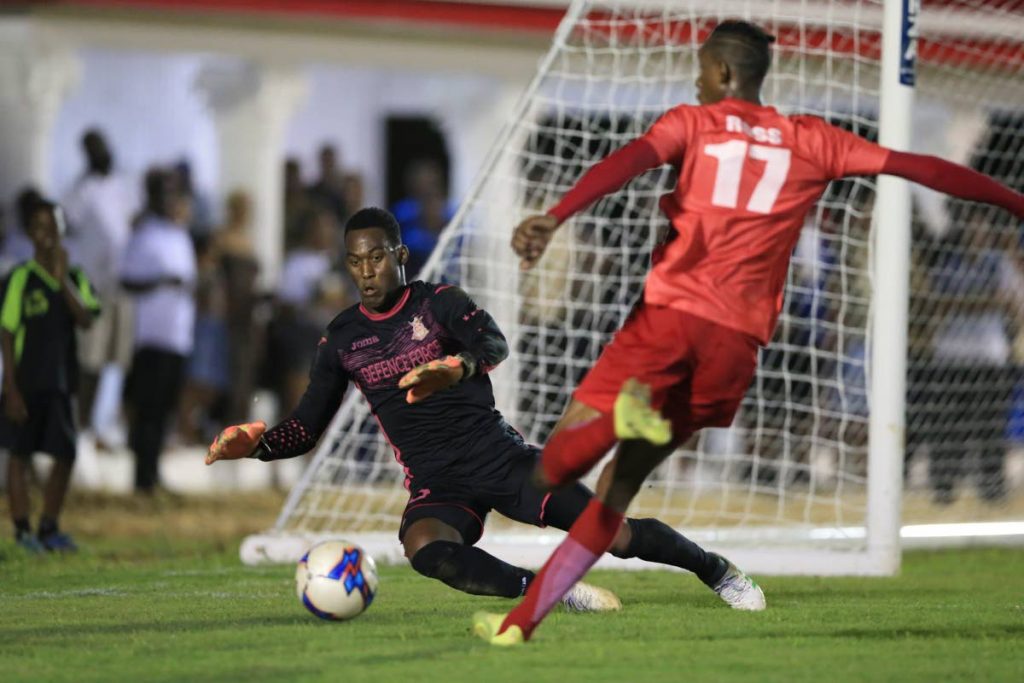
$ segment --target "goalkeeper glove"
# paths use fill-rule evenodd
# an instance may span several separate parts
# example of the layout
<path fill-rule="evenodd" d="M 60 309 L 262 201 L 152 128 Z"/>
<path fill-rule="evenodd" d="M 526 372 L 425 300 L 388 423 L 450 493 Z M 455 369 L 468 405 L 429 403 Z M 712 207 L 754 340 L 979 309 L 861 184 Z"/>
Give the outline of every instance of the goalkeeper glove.
<path fill-rule="evenodd" d="M 407 402 L 411 404 L 421 401 L 438 391 L 449 388 L 471 374 L 471 367 L 464 357 L 458 355 L 444 357 L 419 366 L 410 371 L 399 380 L 399 388 L 409 389 L 406 398 Z"/>
<path fill-rule="evenodd" d="M 218 460 L 231 460 L 249 457 L 255 452 L 266 429 L 266 424 L 261 421 L 251 423 L 229 426 L 222 431 L 209 447 L 205 462 L 210 465 Z"/>

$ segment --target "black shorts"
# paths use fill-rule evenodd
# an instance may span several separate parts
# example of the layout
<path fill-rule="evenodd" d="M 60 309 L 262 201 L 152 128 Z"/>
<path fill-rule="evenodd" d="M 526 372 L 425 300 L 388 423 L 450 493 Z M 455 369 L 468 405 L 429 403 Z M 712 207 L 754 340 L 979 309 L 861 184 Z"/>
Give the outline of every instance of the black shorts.
<path fill-rule="evenodd" d="M 46 453 L 59 460 L 73 461 L 76 454 L 76 430 L 73 412 L 72 399 L 70 395 L 58 393 L 24 396 L 28 415 L 27 421 L 20 424 L 13 422 L 0 414 L 0 447 L 8 449 L 11 455 L 20 458 L 27 458 L 36 453 Z"/>
<path fill-rule="evenodd" d="M 487 513 L 493 510 L 513 520 L 539 527 L 549 526 L 567 531 L 586 507 L 593 496 L 591 491 L 580 483 L 549 493 L 539 490 L 532 484 L 532 474 L 541 453 L 535 448 L 526 445 L 515 459 L 499 487 L 483 492 L 477 482 L 444 480 L 413 482 L 409 499 L 399 529 L 399 539 L 402 540 L 408 527 L 420 519 L 436 519 L 458 530 L 467 545 L 473 545 L 481 538 Z"/>

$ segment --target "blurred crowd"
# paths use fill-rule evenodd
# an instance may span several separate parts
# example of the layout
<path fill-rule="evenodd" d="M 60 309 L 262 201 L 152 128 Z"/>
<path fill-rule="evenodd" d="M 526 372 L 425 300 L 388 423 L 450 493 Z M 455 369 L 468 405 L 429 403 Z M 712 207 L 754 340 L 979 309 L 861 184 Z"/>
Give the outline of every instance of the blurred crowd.
<path fill-rule="evenodd" d="M 284 207 L 281 230 L 283 264 L 273 283 L 262 273 L 251 233 L 252 198 L 240 190 L 229 191 L 222 206 L 196 188 L 188 161 L 149 168 L 140 179 L 118 169 L 116 154 L 103 131 L 92 129 L 80 138 L 84 169 L 68 194 L 55 199 L 63 211 L 63 242 L 70 262 L 84 269 L 103 308 L 91 329 L 79 333 L 78 425 L 100 450 L 130 447 L 136 458 L 135 489 L 143 494 L 160 490 L 158 456 L 169 446 L 207 444 L 224 425 L 251 419 L 254 394 L 263 390 L 276 398 L 276 416 L 285 415 L 298 403 L 308 380 L 308 371 L 322 330 L 335 315 L 358 300 L 341 266 L 344 221 L 364 204 L 362 176 L 344 167 L 336 147 L 325 143 L 319 150 L 314 176 L 308 183 L 298 159 L 284 161 Z M 406 169 L 406 195 L 390 208 L 400 219 L 412 256 L 406 275 L 414 280 L 452 213 L 440 165 L 428 160 L 411 160 Z M 38 188 L 25 187 L 1 215 L 0 276 L 34 255 L 26 228 L 33 207 L 44 198 Z"/>
<path fill-rule="evenodd" d="M 968 494 L 989 503 L 1000 503 L 1008 497 L 1008 453 L 1024 445 L 1024 227 L 1004 213 L 983 205 L 943 200 L 940 225 L 926 223 L 920 204 L 915 205 L 911 244 L 905 464 L 923 477 L 932 502 L 945 506 Z M 807 222 L 793 254 L 782 312 L 772 343 L 761 351 L 758 375 L 721 452 L 740 456 L 729 475 L 771 495 L 792 486 L 827 487 L 843 480 L 863 481 L 867 471 L 870 307 L 884 303 L 886 293 L 874 291 L 871 274 L 871 224 L 876 194 L 868 181 L 858 179 L 834 182 Z M 654 203 L 676 180 L 661 167 L 633 181 L 630 193 L 621 193 L 579 214 L 555 239 L 539 273 L 520 282 L 518 408 L 531 440 L 544 443 L 560 412 L 544 408 L 562 405 L 589 365 L 578 360 L 598 357 L 602 335 L 610 335 L 639 293 L 650 261 L 643 247 L 657 209 Z M 585 166 L 602 158 L 629 124 L 622 119 L 576 120 L 563 115 L 538 127 L 550 133 L 531 136 L 521 171 L 527 182 L 526 202 L 531 209 L 545 210 L 550 186 L 579 176 Z M 1022 177 L 992 136 L 1009 129 L 1006 121 L 993 121 L 988 135 L 980 138 L 973 166 L 1021 190 Z M 605 136 L 582 135 L 596 128 L 607 131 Z M 565 136 L 579 144 L 561 145 Z"/>

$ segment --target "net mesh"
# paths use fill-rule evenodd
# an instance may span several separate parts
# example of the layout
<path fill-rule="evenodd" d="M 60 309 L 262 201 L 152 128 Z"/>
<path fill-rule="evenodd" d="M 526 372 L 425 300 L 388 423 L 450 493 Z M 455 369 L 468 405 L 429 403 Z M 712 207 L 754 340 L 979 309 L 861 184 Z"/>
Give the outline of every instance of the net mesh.
<path fill-rule="evenodd" d="M 512 228 L 523 216 L 550 208 L 586 168 L 646 130 L 656 117 L 679 102 L 695 102 L 696 48 L 720 19 L 740 17 L 755 21 L 779 37 L 763 99 L 786 113 L 812 113 L 870 139 L 877 139 L 881 2 L 862 1 L 805 2 L 577 2 L 571 6 L 538 75 L 492 152 L 478 183 L 443 236 L 421 279 L 458 283 L 495 316 L 509 340 L 513 355 L 493 375 L 499 410 L 533 442 L 543 443 L 578 383 L 640 294 L 652 249 L 668 227 L 656 204 L 674 179 L 668 166 L 646 173 L 568 221 L 536 270 L 521 274 L 507 244 Z M 782 317 L 732 429 L 703 431 L 663 464 L 630 509 L 635 516 L 657 516 L 677 528 L 717 530 L 739 543 L 833 543 L 859 547 L 866 510 L 869 321 L 873 299 L 871 255 L 875 179 L 860 178 L 834 183 L 810 214 L 792 261 Z M 1024 438 L 1022 385 L 1024 288 L 1021 226 L 1004 213 L 919 191 L 915 195 L 908 385 L 908 465 L 905 521 L 970 521 L 1024 516 L 1024 496 L 1012 452 Z M 914 148 L 960 161 L 1024 191 L 1024 55 L 1020 35 L 1024 14 L 1017 2 L 949 2 L 928 4 L 921 12 Z M 407 497 L 401 486 L 403 474 L 359 394 L 349 396 L 278 522 L 279 531 L 352 533 L 396 529 Z M 511 524 L 493 516 L 488 525 Z"/>

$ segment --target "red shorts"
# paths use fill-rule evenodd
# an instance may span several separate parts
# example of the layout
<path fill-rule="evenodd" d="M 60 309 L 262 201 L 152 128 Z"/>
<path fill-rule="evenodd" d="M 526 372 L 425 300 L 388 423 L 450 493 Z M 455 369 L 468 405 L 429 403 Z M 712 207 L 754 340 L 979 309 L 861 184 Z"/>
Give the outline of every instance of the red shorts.
<path fill-rule="evenodd" d="M 676 442 L 682 442 L 695 431 L 707 427 L 724 427 L 730 425 L 754 376 L 759 344 L 753 336 L 717 324 L 708 320 L 668 307 L 638 304 L 574 393 L 574 399 L 603 412 L 611 412 L 620 388 L 626 379 L 634 377 L 651 386 L 654 404 L 672 424 Z"/>

